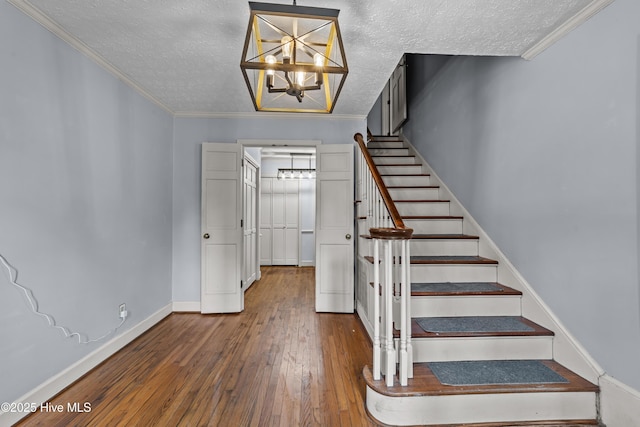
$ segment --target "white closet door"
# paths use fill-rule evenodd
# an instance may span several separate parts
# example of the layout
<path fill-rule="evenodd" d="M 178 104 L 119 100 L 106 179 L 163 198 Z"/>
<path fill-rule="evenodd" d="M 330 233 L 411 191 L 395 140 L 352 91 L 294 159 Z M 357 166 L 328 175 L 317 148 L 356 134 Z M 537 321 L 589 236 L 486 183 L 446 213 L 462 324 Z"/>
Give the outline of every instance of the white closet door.
<path fill-rule="evenodd" d="M 273 178 L 261 178 L 260 198 L 260 209 L 260 265 L 272 265 L 272 184 Z"/>
<path fill-rule="evenodd" d="M 242 275 L 243 235 L 241 224 L 242 210 L 242 174 L 240 146 L 236 144 L 204 143 L 202 147 L 202 159 L 201 228 L 202 232 L 201 245 L 201 313 L 241 312 L 244 307 L 244 293 L 241 287 Z"/>

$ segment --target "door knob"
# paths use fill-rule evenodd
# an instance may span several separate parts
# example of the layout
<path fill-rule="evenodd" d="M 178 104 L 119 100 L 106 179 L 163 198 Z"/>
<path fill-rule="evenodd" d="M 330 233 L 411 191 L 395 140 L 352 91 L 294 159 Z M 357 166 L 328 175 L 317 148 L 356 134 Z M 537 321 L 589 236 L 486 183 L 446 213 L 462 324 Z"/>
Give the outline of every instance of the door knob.
<path fill-rule="evenodd" d="M 207 233 L 206 232 L 203 236 L 204 239 L 209 239 L 210 237 L 211 236 Z"/>
<path fill-rule="evenodd" d="M 348 240 L 350 240 L 352 236 L 350 234 L 346 234 L 345 238 Z"/>

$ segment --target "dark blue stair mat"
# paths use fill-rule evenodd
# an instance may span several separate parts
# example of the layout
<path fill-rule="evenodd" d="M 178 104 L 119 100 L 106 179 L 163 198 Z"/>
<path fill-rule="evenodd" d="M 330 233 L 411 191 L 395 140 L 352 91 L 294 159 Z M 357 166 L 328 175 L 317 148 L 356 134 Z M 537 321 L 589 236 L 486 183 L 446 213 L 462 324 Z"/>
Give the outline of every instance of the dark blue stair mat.
<path fill-rule="evenodd" d="M 493 283 L 485 282 L 446 282 L 442 283 L 412 283 L 412 292 L 454 293 L 477 292 L 503 292 L 502 288 Z"/>
<path fill-rule="evenodd" d="M 515 316 L 469 316 L 467 317 L 424 317 L 415 319 L 418 325 L 426 332 L 440 333 L 449 332 L 531 332 L 536 329 L 522 322 L 522 318 Z"/>
<path fill-rule="evenodd" d="M 465 361 L 443 362 L 428 362 L 428 366 L 442 384 L 455 386 L 466 385 L 535 384 L 566 383 L 570 382 L 538 360 L 491 360 L 487 361 Z"/>

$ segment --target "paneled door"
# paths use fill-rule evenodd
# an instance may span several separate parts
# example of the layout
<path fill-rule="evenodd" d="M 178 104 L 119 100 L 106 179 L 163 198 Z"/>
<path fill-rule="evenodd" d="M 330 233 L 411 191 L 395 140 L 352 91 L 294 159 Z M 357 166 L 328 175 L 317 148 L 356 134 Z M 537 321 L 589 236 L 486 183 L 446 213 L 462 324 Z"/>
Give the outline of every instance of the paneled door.
<path fill-rule="evenodd" d="M 259 169 L 255 163 L 249 158 L 245 156 L 243 172 L 244 176 L 243 192 L 244 200 L 244 221 L 243 225 L 244 245 L 244 257 L 243 282 L 245 291 L 256 279 L 259 267 L 258 254 L 258 208 L 257 204 L 258 200 L 258 173 Z"/>
<path fill-rule="evenodd" d="M 242 287 L 243 236 L 242 225 L 242 147 L 238 144 L 202 143 L 201 227 L 201 313 L 220 313 L 239 312 L 244 309 L 244 293 Z"/>
<path fill-rule="evenodd" d="M 353 146 L 349 144 L 329 144 L 317 146 L 316 209 L 316 312 L 335 312 L 354 313 L 354 227 L 353 160 Z"/>

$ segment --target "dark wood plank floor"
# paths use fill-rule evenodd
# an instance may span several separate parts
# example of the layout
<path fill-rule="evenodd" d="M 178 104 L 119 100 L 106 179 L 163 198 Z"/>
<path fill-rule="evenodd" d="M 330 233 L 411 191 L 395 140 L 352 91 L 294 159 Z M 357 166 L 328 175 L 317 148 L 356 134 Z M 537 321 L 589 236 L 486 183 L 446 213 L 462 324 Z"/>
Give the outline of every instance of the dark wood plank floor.
<path fill-rule="evenodd" d="M 326 426 L 376 426 L 365 411 L 365 384 L 362 374 L 363 366 L 371 364 L 371 344 L 356 315 L 314 313 L 314 268 L 263 267 L 263 277 L 246 292 L 245 312 L 233 315 L 203 315 L 191 313 L 174 313 L 50 401 L 52 404 L 89 403 L 92 411 L 83 413 L 36 413 L 20 422 L 20 426 Z"/>

